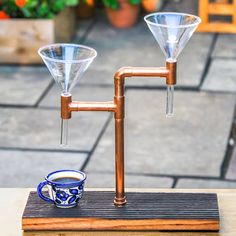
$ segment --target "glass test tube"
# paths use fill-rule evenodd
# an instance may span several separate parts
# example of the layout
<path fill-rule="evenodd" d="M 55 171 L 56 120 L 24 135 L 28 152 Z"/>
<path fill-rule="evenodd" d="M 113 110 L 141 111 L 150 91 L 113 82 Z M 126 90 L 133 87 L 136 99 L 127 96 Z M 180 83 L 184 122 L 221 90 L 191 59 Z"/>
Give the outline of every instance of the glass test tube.
<path fill-rule="evenodd" d="M 166 117 L 172 117 L 174 113 L 173 112 L 174 93 L 174 85 L 168 85 L 167 88 L 167 93 L 166 108 Z"/>
<path fill-rule="evenodd" d="M 68 119 L 61 119 L 61 138 L 60 143 L 62 146 L 66 146 L 68 143 Z"/>

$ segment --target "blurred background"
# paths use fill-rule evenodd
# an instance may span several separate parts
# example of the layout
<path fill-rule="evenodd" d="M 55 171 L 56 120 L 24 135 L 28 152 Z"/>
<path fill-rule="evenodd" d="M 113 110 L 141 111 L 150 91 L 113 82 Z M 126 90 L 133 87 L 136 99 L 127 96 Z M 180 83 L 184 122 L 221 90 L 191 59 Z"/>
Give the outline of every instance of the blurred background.
<path fill-rule="evenodd" d="M 69 145 L 65 148 L 60 148 L 60 91 L 37 53 L 38 48 L 46 44 L 67 42 L 87 45 L 97 50 L 98 56 L 73 91 L 73 99 L 83 101 L 108 101 L 113 99 L 113 76 L 121 66 L 165 66 L 165 58 L 143 19 L 146 14 L 159 11 L 184 12 L 201 16 L 202 23 L 178 59 L 178 78 L 174 102 L 174 118 L 165 118 L 166 87 L 164 81 L 159 79 L 137 78 L 127 80 L 126 92 L 125 145 L 126 187 L 161 188 L 236 188 L 236 182 L 236 115 L 235 111 L 236 91 L 236 12 L 233 5 L 236 0 L 191 0 L 59 0 L 0 0 L 0 167 L 0 187 L 35 187 L 49 172 L 60 169 L 75 169 L 85 171 L 88 176 L 86 187 L 114 187 L 114 126 L 113 115 L 105 112 L 77 112 L 69 122 Z"/>

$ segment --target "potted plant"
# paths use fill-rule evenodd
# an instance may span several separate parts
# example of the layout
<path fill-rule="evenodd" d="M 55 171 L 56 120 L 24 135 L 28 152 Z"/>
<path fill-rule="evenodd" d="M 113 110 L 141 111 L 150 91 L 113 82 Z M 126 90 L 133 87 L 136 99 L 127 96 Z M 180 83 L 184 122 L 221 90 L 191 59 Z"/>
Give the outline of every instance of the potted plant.
<path fill-rule="evenodd" d="M 142 0 L 142 5 L 145 11 L 150 12 L 154 12 L 158 11 L 162 8 L 164 1 L 165 0 Z"/>
<path fill-rule="evenodd" d="M 80 1 L 77 8 L 77 11 L 79 19 L 86 19 L 90 18 L 94 15 L 95 9 L 95 0 L 82 0 L 84 1 Z"/>
<path fill-rule="evenodd" d="M 75 29 L 75 14 L 73 6 L 78 4 L 79 0 L 23 0 L 0 0 L 0 55 L 0 63 L 41 63 L 41 59 L 37 56 L 37 49 L 43 45 L 58 42 L 65 42 L 70 41 Z"/>
<path fill-rule="evenodd" d="M 139 13 L 141 0 L 103 0 L 103 2 L 106 8 L 107 15 L 109 20 L 112 25 L 118 28 L 126 28 L 130 27 L 137 21 Z"/>
<path fill-rule="evenodd" d="M 69 6 L 73 6 L 77 5 L 79 1 L 77 0 L 41 0 L 42 1 L 34 0 L 1 0 L 0 3 L 0 10 L 1 14 L 3 17 L 12 18 L 31 18 L 36 19 L 34 18 L 46 19 L 44 18 L 50 19 L 54 18 L 57 14 Z"/>

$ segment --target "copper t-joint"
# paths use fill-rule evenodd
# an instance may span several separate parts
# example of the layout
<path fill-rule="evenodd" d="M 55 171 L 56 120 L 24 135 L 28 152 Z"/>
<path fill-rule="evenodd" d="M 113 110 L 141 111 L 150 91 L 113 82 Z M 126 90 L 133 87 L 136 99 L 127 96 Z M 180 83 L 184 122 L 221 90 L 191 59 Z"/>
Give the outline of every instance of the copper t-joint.
<path fill-rule="evenodd" d="M 114 200 L 114 204 L 119 207 L 125 204 L 126 202 L 124 176 L 124 127 L 125 107 L 124 84 L 124 79 L 130 77 L 159 77 L 166 78 L 166 85 L 172 85 L 176 84 L 176 62 L 166 62 L 166 67 L 153 68 L 137 67 L 124 67 L 118 70 L 115 75 L 114 79 L 115 89 L 114 101 L 106 102 L 80 102 L 72 101 L 71 96 L 61 96 L 61 115 L 62 119 L 71 119 L 71 112 L 78 111 L 103 111 L 114 112 L 115 124 L 115 163 L 116 185 L 116 194 Z"/>

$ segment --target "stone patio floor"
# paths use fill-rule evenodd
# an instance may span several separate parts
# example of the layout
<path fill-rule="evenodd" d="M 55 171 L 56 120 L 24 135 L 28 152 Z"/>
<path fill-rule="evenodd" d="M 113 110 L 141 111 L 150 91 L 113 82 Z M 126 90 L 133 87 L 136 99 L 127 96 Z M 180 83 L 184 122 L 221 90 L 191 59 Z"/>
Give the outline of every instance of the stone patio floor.
<path fill-rule="evenodd" d="M 169 120 L 165 116 L 165 85 L 161 79 L 136 78 L 127 80 L 126 87 L 125 159 L 126 163 L 126 187 L 181 188 L 236 188 L 236 150 L 234 142 L 236 135 L 236 119 L 235 112 L 236 90 L 236 35 L 220 34 L 206 34 L 196 33 L 192 38 L 179 58 L 178 69 L 178 83 L 175 94 L 175 116 Z M 70 121 L 69 140 L 69 145 L 66 149 L 59 146 L 60 124 L 60 111 L 59 106 L 60 92 L 44 66 L 20 66 L 0 65 L 0 91 L 1 95 L 0 108 L 0 187 L 35 187 L 47 173 L 54 170 L 71 168 L 85 171 L 88 175 L 86 187 L 114 187 L 114 122 L 111 114 L 100 112 L 85 112 L 75 113 Z M 94 20 L 78 22 L 78 30 L 73 42 L 84 44 L 94 47 L 98 52 L 98 56 L 73 92 L 73 99 L 104 101 L 113 100 L 113 75 L 120 66 L 159 66 L 164 65 L 164 57 L 142 19 L 132 28 L 128 30 L 116 30 L 109 25 L 104 17 L 99 15 Z M 165 11 L 173 11 L 178 10 L 196 14 L 196 1 L 182 1 L 181 5 L 173 2 L 165 6 Z"/>

